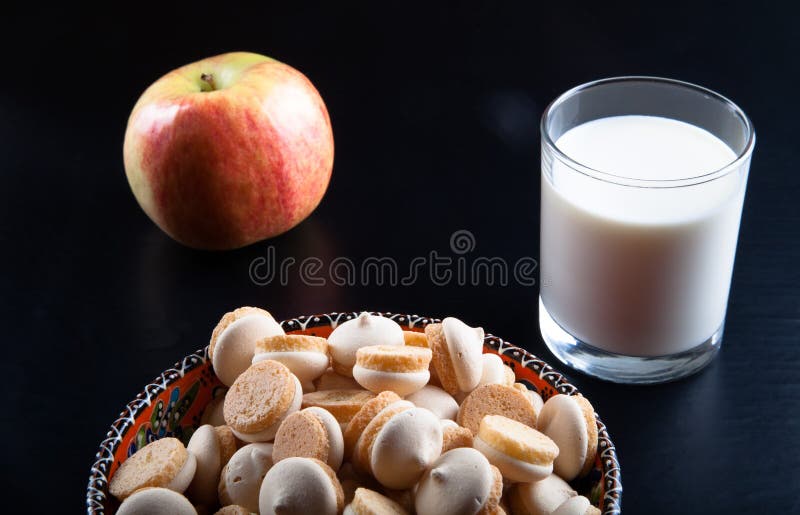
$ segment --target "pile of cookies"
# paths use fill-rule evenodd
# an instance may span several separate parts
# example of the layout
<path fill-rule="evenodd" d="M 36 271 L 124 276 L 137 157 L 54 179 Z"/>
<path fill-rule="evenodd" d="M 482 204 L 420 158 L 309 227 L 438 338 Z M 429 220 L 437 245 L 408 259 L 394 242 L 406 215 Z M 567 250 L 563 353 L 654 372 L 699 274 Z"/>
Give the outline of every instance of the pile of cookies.
<path fill-rule="evenodd" d="M 185 447 L 178 439 L 164 438 L 147 445 L 124 461 L 111 479 L 109 491 L 122 502 L 118 514 L 386 514 L 453 515 L 470 514 L 593 515 L 601 512 L 586 498 L 577 494 L 568 483 L 592 470 L 597 448 L 597 428 L 593 408 L 583 396 L 555 395 L 545 403 L 538 394 L 515 382 L 514 372 L 496 355 L 483 353 L 483 329 L 470 327 L 454 317 L 425 327 L 425 333 L 405 331 L 391 319 L 365 313 L 336 327 L 327 339 L 308 335 L 287 335 L 267 311 L 245 306 L 225 315 L 213 331 L 209 351 L 215 373 L 229 390 L 205 409 L 202 422 Z"/>

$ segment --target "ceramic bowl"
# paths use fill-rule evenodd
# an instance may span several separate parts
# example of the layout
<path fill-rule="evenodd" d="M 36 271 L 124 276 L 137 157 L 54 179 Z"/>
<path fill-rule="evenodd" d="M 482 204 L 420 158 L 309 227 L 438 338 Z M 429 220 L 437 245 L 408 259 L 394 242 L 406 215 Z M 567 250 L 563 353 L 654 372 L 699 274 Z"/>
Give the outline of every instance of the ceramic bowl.
<path fill-rule="evenodd" d="M 108 492 L 108 482 L 123 461 L 147 443 L 166 436 L 174 436 L 186 442 L 198 426 L 203 410 L 212 399 L 224 393 L 226 387 L 215 377 L 206 347 L 187 356 L 170 368 L 163 372 L 130 402 L 126 405 L 101 442 L 90 474 L 86 496 L 87 513 L 92 514 L 112 514 L 119 504 Z M 620 514 L 622 489 L 620 468 L 615 449 L 607 430 L 598 415 L 597 422 L 599 439 L 597 457 L 592 471 L 585 477 L 572 483 L 573 488 L 590 499 L 606 515 Z M 545 400 L 556 394 L 576 395 L 579 391 L 548 364 L 526 351 L 498 337 L 487 334 L 484 341 L 484 352 L 496 353 L 514 370 L 517 380 L 540 394 Z M 340 323 L 355 317 L 359 314 L 354 312 L 303 316 L 283 321 L 281 325 L 287 333 L 315 335 L 325 337 Z M 396 320 L 404 329 L 422 331 L 426 324 L 440 322 L 438 319 L 405 314 L 373 313 Z"/>

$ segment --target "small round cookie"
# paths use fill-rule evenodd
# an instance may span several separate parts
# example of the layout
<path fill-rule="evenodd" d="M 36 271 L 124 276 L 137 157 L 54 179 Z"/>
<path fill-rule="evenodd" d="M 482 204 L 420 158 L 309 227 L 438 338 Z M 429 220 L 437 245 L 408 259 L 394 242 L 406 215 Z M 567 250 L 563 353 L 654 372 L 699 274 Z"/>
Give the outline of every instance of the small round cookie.
<path fill-rule="evenodd" d="M 209 346 L 209 353 L 215 373 L 222 383 L 228 386 L 232 385 L 236 378 L 250 366 L 254 354 L 255 342 L 269 336 L 284 334 L 284 331 L 269 312 L 258 308 L 250 307 L 243 307 L 225 314 L 212 332 L 211 340 Z"/>
<path fill-rule="evenodd" d="M 358 488 L 355 493 L 352 502 L 347 505 L 344 510 L 344 515 L 408 515 L 408 513 L 401 505 L 389 498 L 375 491 L 364 488 Z"/>
<path fill-rule="evenodd" d="M 254 363 L 237 378 L 226 395 L 223 411 L 226 422 L 237 438 L 246 442 L 262 442 L 272 440 L 282 421 L 286 416 L 299 409 L 303 398 L 302 388 L 298 379 L 281 363 L 271 360 Z"/>
<path fill-rule="evenodd" d="M 229 505 L 223 507 L 216 511 L 214 515 L 252 515 L 252 512 L 246 508 L 242 506 L 238 505 Z"/>
<path fill-rule="evenodd" d="M 145 487 L 133 493 L 123 501 L 116 512 L 119 515 L 197 515 L 197 512 L 192 504 L 181 494 L 167 488 L 155 487 Z"/>
<path fill-rule="evenodd" d="M 163 487 L 180 493 L 184 492 L 191 482 L 196 470 L 196 459 L 177 438 L 167 437 L 149 443 L 124 461 L 116 471 L 109 482 L 109 492 L 119 500 L 123 500 L 139 489 L 146 487 Z"/>
<path fill-rule="evenodd" d="M 309 335 L 290 334 L 292 335 L 277 335 L 258 340 L 255 344 L 254 355 L 252 359 L 253 363 L 269 359 L 283 363 L 298 377 L 305 392 L 315 391 L 313 381 L 324 373 L 329 367 L 328 347 L 327 339 Z"/>
<path fill-rule="evenodd" d="M 427 385 L 417 391 L 405 397 L 409 401 L 419 407 L 426 408 L 442 419 L 455 420 L 458 412 L 459 406 L 455 399 L 448 393 L 444 390 L 436 386 Z"/>
<path fill-rule="evenodd" d="M 314 381 L 315 391 L 334 390 L 344 390 L 361 389 L 361 386 L 351 377 L 339 375 L 331 368 L 329 368 L 318 378 Z"/>
<path fill-rule="evenodd" d="M 364 403 L 356 414 L 350 420 L 344 430 L 343 435 L 345 448 L 344 455 L 350 460 L 357 442 L 371 420 L 382 410 L 391 404 L 402 399 L 395 392 L 387 391 L 381 393 Z"/>
<path fill-rule="evenodd" d="M 327 464 L 312 458 L 290 457 L 274 465 L 264 478 L 259 495 L 259 514 L 264 515 L 278 514 L 283 515 L 303 515 L 307 514 L 324 515 L 335 515 L 343 510 L 344 496 L 342 488 L 333 470 Z"/>
<path fill-rule="evenodd" d="M 425 333 L 433 353 L 432 362 L 443 389 L 453 395 L 462 392 L 469 392 L 478 386 L 482 373 L 483 362 L 482 358 L 484 331 L 480 328 L 471 328 L 456 318 L 448 317 L 443 320 L 441 324 L 430 324 L 425 327 Z"/>
<path fill-rule="evenodd" d="M 503 487 L 502 477 L 499 471 L 477 450 L 469 448 L 458 448 L 441 455 L 421 478 L 417 486 L 415 498 L 415 507 L 417 515 L 469 515 L 499 513 L 499 505 Z"/>
<path fill-rule="evenodd" d="M 398 490 L 412 488 L 428 467 L 440 456 L 443 443 L 442 429 L 439 418 L 425 408 L 414 408 L 403 411 L 390 418 L 377 433 L 370 450 L 370 467 L 375 478 L 385 487 Z"/>
<path fill-rule="evenodd" d="M 351 459 L 352 463 L 358 470 L 372 473 L 370 455 L 371 457 L 372 446 L 379 431 L 393 416 L 403 411 L 414 408 L 414 405 L 408 401 L 400 400 L 390 404 L 378 412 L 369 422 L 357 440 Z"/>
<path fill-rule="evenodd" d="M 305 457 L 314 458 L 327 463 L 333 470 L 338 470 L 342 463 L 344 451 L 344 443 L 340 423 L 327 411 L 318 407 L 309 407 L 297 412 L 293 413 L 283 421 L 275 437 L 273 452 L 273 462 L 277 463 L 282 460 L 291 457 Z"/>
<path fill-rule="evenodd" d="M 568 483 L 553 473 L 547 477 L 539 481 L 530 483 L 517 483 L 513 488 L 510 495 L 511 506 L 513 514 L 530 515 L 549 515 L 569 498 L 579 495 Z"/>
<path fill-rule="evenodd" d="M 196 470 L 193 478 L 186 491 L 186 495 L 193 503 L 201 505 L 214 505 L 217 501 L 217 494 L 216 489 L 219 481 L 220 473 L 223 463 L 223 451 L 218 432 L 210 425 L 201 425 L 192 435 L 187 445 L 187 450 L 196 457 Z"/>
<path fill-rule="evenodd" d="M 443 435 L 442 454 L 450 450 L 461 447 L 473 447 L 474 441 L 472 433 L 469 429 L 460 426 L 452 420 L 446 419 L 441 419 L 441 423 Z"/>
<path fill-rule="evenodd" d="M 204 410 L 200 420 L 201 424 L 209 424 L 215 427 L 225 425 L 223 412 L 224 400 L 224 394 L 211 400 Z"/>
<path fill-rule="evenodd" d="M 488 415 L 483 418 L 477 435 L 474 440 L 474 447 L 486 456 L 488 460 L 500 470 L 505 479 L 514 482 L 533 482 L 542 480 L 553 472 L 553 462 L 559 454 L 559 449 L 552 440 L 535 429 L 511 419 L 497 415 Z"/>
<path fill-rule="evenodd" d="M 480 386 L 471 392 L 462 402 L 456 420 L 458 424 L 471 430 L 473 434 L 477 434 L 483 417 L 487 415 L 501 415 L 517 421 L 534 428 L 536 427 L 536 414 L 530 401 L 523 393 L 514 388 L 498 384 L 488 384 Z"/>
<path fill-rule="evenodd" d="M 538 429 L 553 440 L 560 449 L 560 453 L 554 464 L 554 472 L 567 481 L 586 475 L 590 471 L 595 460 L 598 441 L 597 425 L 593 407 L 583 396 L 558 394 L 550 398 L 543 406 L 537 424 Z"/>
<path fill-rule="evenodd" d="M 352 370 L 354 379 L 363 387 L 377 394 L 383 391 L 393 391 L 402 397 L 417 391 L 426 385 L 430 379 L 429 366 L 431 359 L 431 351 L 427 348 L 394 345 L 390 346 L 379 345 L 362 347 L 356 352 L 356 362 Z"/>
<path fill-rule="evenodd" d="M 523 393 L 530 401 L 537 415 L 537 419 L 538 421 L 538 416 L 544 404 L 543 400 L 539 393 L 526 387 L 523 383 L 514 383 L 513 387 Z"/>
<path fill-rule="evenodd" d="M 600 515 L 601 511 L 596 507 L 592 506 L 588 498 L 578 495 L 568 499 L 552 512 L 552 515 Z"/>
<path fill-rule="evenodd" d="M 350 421 L 366 402 L 375 397 L 374 393 L 361 389 L 355 389 L 351 390 L 327 390 L 308 393 L 303 396 L 302 408 L 313 407 L 319 407 L 324 409 L 331 413 L 340 423 L 345 424 Z"/>
<path fill-rule="evenodd" d="M 347 376 L 352 376 L 352 369 L 356 361 L 356 352 L 360 347 L 379 345 L 404 345 L 403 331 L 399 324 L 388 318 L 372 315 L 364 311 L 356 318 L 347 321 L 337 326 L 328 337 L 328 343 L 332 361 L 332 367 L 337 373 Z"/>
<path fill-rule="evenodd" d="M 410 331 L 404 330 L 403 333 L 404 341 L 406 346 L 412 346 L 417 347 L 430 348 L 427 338 L 424 332 Z"/>
<path fill-rule="evenodd" d="M 481 378 L 478 385 L 489 384 L 501 384 L 507 386 L 512 386 L 515 380 L 514 371 L 504 364 L 502 360 L 497 354 L 486 353 L 482 355 L 483 366 Z"/>
<path fill-rule="evenodd" d="M 219 501 L 223 505 L 239 505 L 252 512 L 258 512 L 258 496 L 262 480 L 273 465 L 272 457 L 273 449 L 273 443 L 252 443 L 244 446 L 233 455 L 222 471 L 218 488 Z"/>

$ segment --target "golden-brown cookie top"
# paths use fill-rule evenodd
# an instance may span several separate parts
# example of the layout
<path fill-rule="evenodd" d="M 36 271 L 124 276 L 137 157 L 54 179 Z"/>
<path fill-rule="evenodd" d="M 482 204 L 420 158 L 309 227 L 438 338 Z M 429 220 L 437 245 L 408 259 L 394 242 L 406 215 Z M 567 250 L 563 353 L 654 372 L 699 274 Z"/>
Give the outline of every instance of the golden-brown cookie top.
<path fill-rule="evenodd" d="M 109 484 L 109 492 L 119 500 L 123 500 L 139 489 L 146 487 L 166 487 L 179 473 L 189 458 L 189 454 L 182 442 L 175 438 L 167 437 L 149 443 L 124 461 L 113 475 Z"/>
<path fill-rule="evenodd" d="M 443 425 L 443 439 L 442 454 L 453 449 L 463 447 L 473 447 L 473 435 L 471 431 L 454 423 L 451 424 Z"/>
<path fill-rule="evenodd" d="M 428 324 L 425 328 L 425 334 L 430 348 L 432 352 L 432 364 L 442 388 L 452 395 L 459 393 L 459 388 L 453 364 L 445 338 L 442 326 L 439 322 L 434 324 Z"/>
<path fill-rule="evenodd" d="M 425 332 L 413 331 L 409 331 L 405 330 L 403 333 L 404 341 L 406 346 L 412 346 L 416 347 L 431 348 L 427 338 Z"/>
<path fill-rule="evenodd" d="M 533 428 L 512 419 L 499 415 L 487 415 L 482 418 L 477 436 L 496 450 L 508 456 L 531 464 L 542 465 L 552 464 L 553 460 L 558 456 L 559 450 L 555 443 L 550 438 Z"/>
<path fill-rule="evenodd" d="M 327 354 L 328 350 L 327 340 L 325 338 L 309 335 L 289 334 L 287 335 L 276 335 L 267 337 L 257 341 L 255 344 L 255 353 L 272 352 L 297 352 L 301 351 L 316 352 Z"/>
<path fill-rule="evenodd" d="M 485 415 L 501 415 L 531 427 L 536 427 L 536 414 L 531 403 L 522 392 L 512 387 L 498 384 L 488 384 L 480 386 L 471 392 L 461 403 L 457 418 L 459 425 L 470 429 L 474 435 L 478 433 L 481 421 Z"/>
<path fill-rule="evenodd" d="M 581 409 L 587 426 L 588 438 L 587 452 L 586 459 L 579 475 L 580 478 L 586 475 L 591 471 L 594 464 L 597 452 L 598 440 L 598 434 L 597 423 L 594 409 L 590 402 L 586 398 L 579 394 L 574 397 Z"/>
<path fill-rule="evenodd" d="M 375 491 L 361 487 L 356 489 L 353 499 L 349 506 L 354 515 L 407 515 L 408 513 L 402 506 L 393 500 Z"/>
<path fill-rule="evenodd" d="M 299 411 L 291 414 L 282 422 L 275 436 L 273 451 L 273 464 L 290 457 L 304 457 L 313 458 L 327 462 L 331 446 L 327 432 L 321 421 L 311 413 L 306 411 Z"/>
<path fill-rule="evenodd" d="M 286 366 L 274 360 L 265 360 L 253 364 L 236 379 L 226 395 L 223 411 L 226 423 L 234 430 L 243 433 L 254 433 L 267 429 L 276 422 L 289 410 L 296 392 L 295 378 Z"/>
<path fill-rule="evenodd" d="M 341 423 L 348 423 L 366 402 L 375 397 L 375 394 L 369 391 L 361 389 L 349 389 L 347 390 L 327 390 L 308 393 L 303 396 L 302 408 L 316 406 L 327 410 Z"/>
<path fill-rule="evenodd" d="M 364 403 L 359 410 L 351 419 L 348 423 L 343 433 L 345 449 L 344 454 L 346 459 L 350 459 L 359 437 L 372 419 L 384 408 L 393 403 L 401 400 L 401 397 L 394 392 L 390 391 L 385 391 Z"/>
<path fill-rule="evenodd" d="M 392 345 L 363 346 L 356 353 L 356 365 L 369 369 L 388 372 L 414 372 L 428 370 L 432 355 L 429 349 L 421 347 L 400 346 Z"/>

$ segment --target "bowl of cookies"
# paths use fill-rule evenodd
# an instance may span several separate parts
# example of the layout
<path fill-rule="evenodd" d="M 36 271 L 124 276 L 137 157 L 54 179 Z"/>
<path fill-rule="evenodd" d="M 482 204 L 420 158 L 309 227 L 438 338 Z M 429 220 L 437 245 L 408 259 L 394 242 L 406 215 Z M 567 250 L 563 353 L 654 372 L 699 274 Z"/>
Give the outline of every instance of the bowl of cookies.
<path fill-rule="evenodd" d="M 126 405 L 101 442 L 90 475 L 86 498 L 88 514 L 251 514 L 501 514 L 610 515 L 621 513 L 621 474 L 614 444 L 588 399 L 546 363 L 521 348 L 450 316 L 442 320 L 414 315 L 371 312 L 333 313 L 298 317 L 278 322 L 264 309 L 244 307 L 225 314 L 213 330 L 209 345 L 187 356 L 161 374 Z"/>

